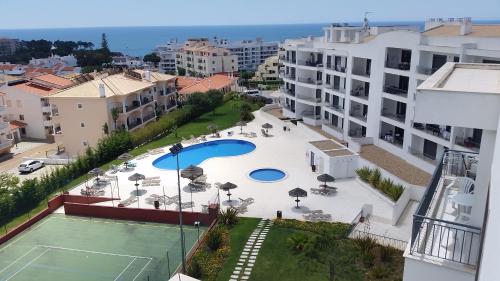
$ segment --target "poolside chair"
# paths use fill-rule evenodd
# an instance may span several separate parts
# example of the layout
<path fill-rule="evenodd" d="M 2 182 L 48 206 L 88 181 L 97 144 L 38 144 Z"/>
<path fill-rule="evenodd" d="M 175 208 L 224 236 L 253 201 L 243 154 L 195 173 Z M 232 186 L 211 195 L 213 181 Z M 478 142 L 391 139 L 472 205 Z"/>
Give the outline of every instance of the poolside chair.
<path fill-rule="evenodd" d="M 262 136 L 267 137 L 269 136 L 264 129 L 261 129 Z"/>
<path fill-rule="evenodd" d="M 110 169 L 110 173 L 112 174 L 116 174 L 119 170 L 119 167 L 116 165 L 112 164 Z"/>
<path fill-rule="evenodd" d="M 448 195 L 453 195 L 461 193 L 470 194 L 472 194 L 474 190 L 475 181 L 473 179 L 466 177 L 457 177 L 451 183 L 446 186 L 446 190 L 448 190 Z"/>
<path fill-rule="evenodd" d="M 234 132 L 233 131 L 229 131 L 228 133 L 227 131 L 227 136 L 229 137 L 233 136 Z"/>
<path fill-rule="evenodd" d="M 207 141 L 206 136 L 203 135 L 199 137 L 198 140 L 200 142 L 206 142 Z"/>

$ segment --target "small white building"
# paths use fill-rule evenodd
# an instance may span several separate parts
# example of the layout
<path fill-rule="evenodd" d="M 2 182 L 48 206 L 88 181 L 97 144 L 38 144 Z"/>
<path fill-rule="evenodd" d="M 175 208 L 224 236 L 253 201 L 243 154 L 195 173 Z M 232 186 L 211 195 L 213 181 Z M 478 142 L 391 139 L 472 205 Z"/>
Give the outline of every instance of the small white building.
<path fill-rule="evenodd" d="M 358 167 L 358 163 L 359 155 L 343 145 L 331 140 L 323 140 L 319 141 L 314 141 L 307 143 L 306 152 L 308 156 L 308 160 L 313 170 L 322 173 L 328 174 L 338 179 L 355 177 L 356 173 L 355 171 Z"/>
<path fill-rule="evenodd" d="M 130 68 L 134 69 L 135 68 L 140 68 L 144 66 L 146 64 L 139 58 L 126 55 L 124 56 L 116 56 L 112 57 L 112 64 L 116 66 L 118 66 Z"/>
<path fill-rule="evenodd" d="M 165 44 L 160 45 L 155 48 L 154 52 L 160 57 L 159 70 L 160 73 L 176 73 L 176 53 L 181 49 L 184 44 L 180 43 L 174 38 Z"/>
<path fill-rule="evenodd" d="M 257 81 L 276 81 L 280 79 L 279 74 L 279 68 L 280 68 L 278 56 L 273 56 L 268 58 L 260 65 L 259 65 L 257 70 L 253 79 Z"/>
<path fill-rule="evenodd" d="M 12 145 L 12 140 L 8 139 L 8 136 L 10 129 L 9 123 L 4 120 L 4 116 L 6 109 L 5 110 L 4 98 L 4 94 L 0 93 L 0 155 L 11 152 L 10 151 L 10 149 Z"/>

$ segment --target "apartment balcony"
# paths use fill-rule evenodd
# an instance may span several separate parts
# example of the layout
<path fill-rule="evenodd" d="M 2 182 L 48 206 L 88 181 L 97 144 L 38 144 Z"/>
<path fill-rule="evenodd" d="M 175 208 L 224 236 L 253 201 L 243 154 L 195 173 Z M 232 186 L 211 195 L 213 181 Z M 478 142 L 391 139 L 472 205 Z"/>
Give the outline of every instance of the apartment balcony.
<path fill-rule="evenodd" d="M 287 74 L 283 74 L 283 75 L 282 77 L 286 79 L 293 80 L 295 81 L 296 77 L 296 75 L 294 74 L 289 73 Z"/>
<path fill-rule="evenodd" d="M 387 68 L 402 70 L 406 70 L 404 71 L 410 70 L 410 63 L 408 62 L 402 62 L 386 61 L 385 66 Z"/>
<path fill-rule="evenodd" d="M 140 107 L 141 105 L 139 100 L 133 100 L 132 102 L 127 105 L 125 105 L 125 112 L 127 112 L 127 113 L 132 111 Z M 122 111 L 121 113 L 123 113 L 123 108 Z"/>
<path fill-rule="evenodd" d="M 319 97 L 304 95 L 296 95 L 296 99 L 299 100 L 311 103 L 313 103 L 317 104 L 322 103 L 322 99 Z"/>
<path fill-rule="evenodd" d="M 322 61 L 304 60 L 298 60 L 297 63 L 297 65 L 301 66 L 305 66 L 310 67 L 319 68 L 323 67 Z"/>
<path fill-rule="evenodd" d="M 288 89 L 283 86 L 280 87 L 281 92 L 285 94 L 286 95 L 293 97 L 295 97 L 295 90 L 291 89 Z"/>
<path fill-rule="evenodd" d="M 455 144 L 465 148 L 471 150 L 475 152 L 479 152 L 480 148 L 480 142 L 478 141 L 476 141 L 471 137 L 456 136 L 454 142 Z"/>
<path fill-rule="evenodd" d="M 404 129 L 382 121 L 381 124 L 380 129 L 380 133 L 379 138 L 384 141 L 394 145 L 400 148 L 404 147 L 403 146 L 404 136 L 405 132 Z"/>
<path fill-rule="evenodd" d="M 427 188 L 421 200 L 413 217 L 413 221 L 409 252 L 409 257 L 413 256 L 419 261 L 425 265 L 438 267 L 442 270 L 452 270 L 457 272 L 466 272 L 475 271 L 478 264 L 482 231 L 481 227 L 472 226 L 470 216 L 473 212 L 485 212 L 475 205 L 474 188 L 481 188 L 475 185 L 475 176 L 477 171 L 478 155 L 456 151 L 446 151 L 441 159 Z"/>
<path fill-rule="evenodd" d="M 9 126 L 9 122 L 2 122 L 0 119 L 0 132 L 9 128 L 10 124 Z"/>
<path fill-rule="evenodd" d="M 50 104 L 44 105 L 42 103 L 42 112 L 46 112 L 51 113 L 52 111 Z"/>
<path fill-rule="evenodd" d="M 299 82 L 304 83 L 310 85 L 318 86 L 323 84 L 323 82 L 324 81 L 311 78 L 304 78 L 300 77 L 296 80 Z"/>
<path fill-rule="evenodd" d="M 144 116 L 143 118 L 143 122 L 142 123 L 144 124 L 148 122 L 156 119 L 156 115 L 153 113 L 154 114 L 149 114 Z"/>
<path fill-rule="evenodd" d="M 439 68 L 435 68 L 427 67 L 419 65 L 417 67 L 417 73 L 425 75 L 431 75 L 435 73 Z"/>
<path fill-rule="evenodd" d="M 332 109 L 338 112 L 343 114 L 344 112 L 344 107 L 342 105 L 338 104 L 331 104 L 327 103 L 325 106 L 328 108 Z"/>
<path fill-rule="evenodd" d="M 434 124 L 426 124 L 414 122 L 413 124 L 413 128 L 427 133 L 445 140 L 448 141 L 450 140 L 451 134 L 449 127 L 436 125 Z"/>
<path fill-rule="evenodd" d="M 402 49 L 398 48 L 387 48 L 387 52 L 385 66 L 387 68 L 396 69 L 405 71 L 410 70 L 411 60 L 411 50 Z"/>
<path fill-rule="evenodd" d="M 404 123 L 406 118 L 406 104 L 404 103 L 385 98 L 383 98 L 381 115 L 387 118 L 394 120 L 398 122 Z"/>
<path fill-rule="evenodd" d="M 396 121 L 402 123 L 404 123 L 406 118 L 406 114 L 401 114 L 393 113 L 385 111 L 382 111 L 381 115 L 388 118 Z"/>
<path fill-rule="evenodd" d="M 296 59 L 295 59 L 291 57 L 284 57 L 284 60 L 283 58 L 282 62 L 292 64 L 296 64 Z"/>
<path fill-rule="evenodd" d="M 422 149 L 418 149 L 410 146 L 409 149 L 409 153 L 416 157 L 429 163 L 434 165 L 438 163 L 438 160 L 436 159 L 436 155 L 433 155 L 425 153 Z"/>
<path fill-rule="evenodd" d="M 370 77 L 371 73 L 371 59 L 355 57 L 353 57 L 353 63 L 352 74 L 355 75 L 365 77 Z"/>
<path fill-rule="evenodd" d="M 350 111 L 350 112 L 349 116 L 353 117 L 361 121 L 366 122 L 367 120 L 367 116 L 362 114 L 357 111 Z"/>
<path fill-rule="evenodd" d="M 390 94 L 398 96 L 405 97 L 406 98 L 408 94 L 408 89 L 398 88 L 400 87 L 394 86 L 384 86 L 384 92 Z"/>
<path fill-rule="evenodd" d="M 346 89 L 341 87 L 338 85 L 333 84 L 329 83 L 326 83 L 325 85 L 325 89 L 330 90 L 331 90 L 344 94 L 346 93 Z"/>
<path fill-rule="evenodd" d="M 340 133 L 342 134 L 343 132 L 343 128 L 339 127 L 329 123 L 326 122 L 322 125 L 323 129 L 324 130 L 325 130 L 324 126 L 325 127 L 328 129 L 334 130 L 335 132 Z"/>
<path fill-rule="evenodd" d="M 307 112 L 302 114 L 302 118 L 305 124 L 311 125 L 312 126 L 316 126 L 321 125 L 322 121 L 321 119 L 321 115 L 315 115 L 315 114 L 311 112 L 312 113 Z"/>

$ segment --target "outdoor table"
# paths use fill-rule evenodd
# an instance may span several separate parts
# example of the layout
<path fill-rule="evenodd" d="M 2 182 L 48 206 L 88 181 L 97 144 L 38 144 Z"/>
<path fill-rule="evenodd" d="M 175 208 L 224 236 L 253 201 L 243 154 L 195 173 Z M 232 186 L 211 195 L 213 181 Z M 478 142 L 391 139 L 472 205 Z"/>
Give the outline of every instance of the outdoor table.
<path fill-rule="evenodd" d="M 451 197 L 450 200 L 455 203 L 459 205 L 459 209 L 458 210 L 460 216 L 461 209 L 460 206 L 464 207 L 464 211 L 467 208 L 471 208 L 473 204 L 474 200 L 474 195 L 472 194 L 459 193 Z"/>

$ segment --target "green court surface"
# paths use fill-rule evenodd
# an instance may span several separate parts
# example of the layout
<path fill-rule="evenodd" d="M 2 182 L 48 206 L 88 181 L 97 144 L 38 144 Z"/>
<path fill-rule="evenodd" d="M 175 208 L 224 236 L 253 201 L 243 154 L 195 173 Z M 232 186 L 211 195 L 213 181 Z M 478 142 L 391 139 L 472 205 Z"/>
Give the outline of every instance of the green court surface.
<path fill-rule="evenodd" d="M 130 280 L 145 281 L 168 280 L 171 274 L 179 267 L 181 261 L 179 228 L 174 225 L 76 217 L 59 214 L 52 214 L 0 247 L 0 281 L 8 281 L 35 280 L 46 281 L 50 280 L 79 281 Z M 188 251 L 194 246 L 198 238 L 198 229 L 191 226 L 185 226 L 185 243 Z M 200 227 L 200 236 L 207 228 Z"/>

